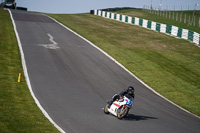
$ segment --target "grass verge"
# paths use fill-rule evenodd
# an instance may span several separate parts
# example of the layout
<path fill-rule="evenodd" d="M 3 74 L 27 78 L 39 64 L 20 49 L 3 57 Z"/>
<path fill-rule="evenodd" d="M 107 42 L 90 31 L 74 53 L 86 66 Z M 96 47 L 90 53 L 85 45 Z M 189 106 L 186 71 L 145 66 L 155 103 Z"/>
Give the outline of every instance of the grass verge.
<path fill-rule="evenodd" d="M 23 73 L 21 62 L 21 57 L 12 24 L 8 11 L 4 11 L 1 7 L 0 10 L 0 133 L 16 133 L 20 132 L 21 133 L 25 132 L 30 133 L 35 132 L 40 133 L 51 132 L 55 133 L 59 131 L 48 121 L 48 120 L 42 113 L 37 106 L 34 101 L 30 93 L 24 78 L 23 75 L 20 83 L 17 82 L 18 76 L 19 73 Z"/>
<path fill-rule="evenodd" d="M 59 14 L 47 14 L 54 18 L 73 30 L 89 40 L 113 57 L 146 83 L 161 94 L 177 104 L 190 111 L 191 112 L 200 116 L 200 68 L 199 70 L 200 62 L 200 49 L 186 40 L 179 39 L 163 34 L 142 28 L 141 27 L 123 23 L 100 17 L 89 14 L 79 14 L 73 15 Z"/>

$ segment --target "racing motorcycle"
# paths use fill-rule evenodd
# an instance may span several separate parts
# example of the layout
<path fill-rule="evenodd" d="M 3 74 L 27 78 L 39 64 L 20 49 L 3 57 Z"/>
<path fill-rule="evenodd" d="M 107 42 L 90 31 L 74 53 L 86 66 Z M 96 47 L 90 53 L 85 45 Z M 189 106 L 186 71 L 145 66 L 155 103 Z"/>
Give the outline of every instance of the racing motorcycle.
<path fill-rule="evenodd" d="M 115 116 L 117 116 L 118 119 L 122 119 L 122 118 L 126 117 L 126 116 L 131 108 L 132 108 L 133 104 L 132 98 L 129 98 L 130 96 L 126 94 L 126 96 L 125 94 L 122 98 L 121 96 L 120 99 L 114 101 L 110 107 L 109 108 L 109 104 L 106 104 L 105 108 L 104 109 L 104 113 L 107 114 L 111 113 L 112 114 Z"/>

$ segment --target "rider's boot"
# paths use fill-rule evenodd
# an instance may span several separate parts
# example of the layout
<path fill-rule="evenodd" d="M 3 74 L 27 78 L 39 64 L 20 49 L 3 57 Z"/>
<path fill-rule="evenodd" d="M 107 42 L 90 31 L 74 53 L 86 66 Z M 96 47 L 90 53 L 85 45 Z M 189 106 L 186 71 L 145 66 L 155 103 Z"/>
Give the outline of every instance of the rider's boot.
<path fill-rule="evenodd" d="M 108 102 L 108 108 L 110 108 L 113 102 L 113 100 L 109 101 Z"/>

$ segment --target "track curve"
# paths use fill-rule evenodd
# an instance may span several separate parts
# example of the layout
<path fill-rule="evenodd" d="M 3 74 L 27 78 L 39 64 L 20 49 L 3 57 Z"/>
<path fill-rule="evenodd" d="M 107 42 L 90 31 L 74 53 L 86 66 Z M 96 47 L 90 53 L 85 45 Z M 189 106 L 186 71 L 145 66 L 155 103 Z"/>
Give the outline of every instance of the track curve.
<path fill-rule="evenodd" d="M 146 132 L 151 133 L 199 133 L 200 129 L 200 119 L 178 108 L 155 94 L 109 58 L 104 54 L 84 40 L 44 15 L 40 14 L 13 10 L 12 13 L 22 45 L 31 84 L 34 93 L 42 106 L 54 121 L 56 123 L 66 132 L 75 133 L 100 133 L 104 132 L 117 133 L 125 132 L 130 133 L 142 133 Z M 114 93 L 119 93 L 122 89 L 127 87 L 129 85 L 133 85 L 136 89 L 136 96 L 133 108 L 127 118 L 123 120 L 119 120 L 115 117 L 111 115 L 105 115 L 102 109 L 105 105 L 107 100 L 111 98 Z"/>

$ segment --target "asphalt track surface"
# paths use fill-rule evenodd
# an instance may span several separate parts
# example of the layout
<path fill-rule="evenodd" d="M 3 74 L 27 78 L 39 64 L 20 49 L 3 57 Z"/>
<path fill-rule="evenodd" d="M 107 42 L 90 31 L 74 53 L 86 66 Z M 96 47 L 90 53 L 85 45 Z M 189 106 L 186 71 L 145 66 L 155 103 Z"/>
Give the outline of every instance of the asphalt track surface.
<path fill-rule="evenodd" d="M 149 133 L 200 133 L 200 119 L 178 108 L 155 94 L 104 54 L 87 42 L 44 15 L 19 11 L 12 11 L 13 16 L 22 45 L 31 84 L 34 93 L 39 102 L 56 124 L 62 128 L 65 132 L 74 133 Z M 112 115 L 107 115 L 103 113 L 103 109 L 107 101 L 116 93 L 118 93 L 129 85 L 133 85 L 136 88 L 134 105 L 126 119 L 119 120 Z"/>

